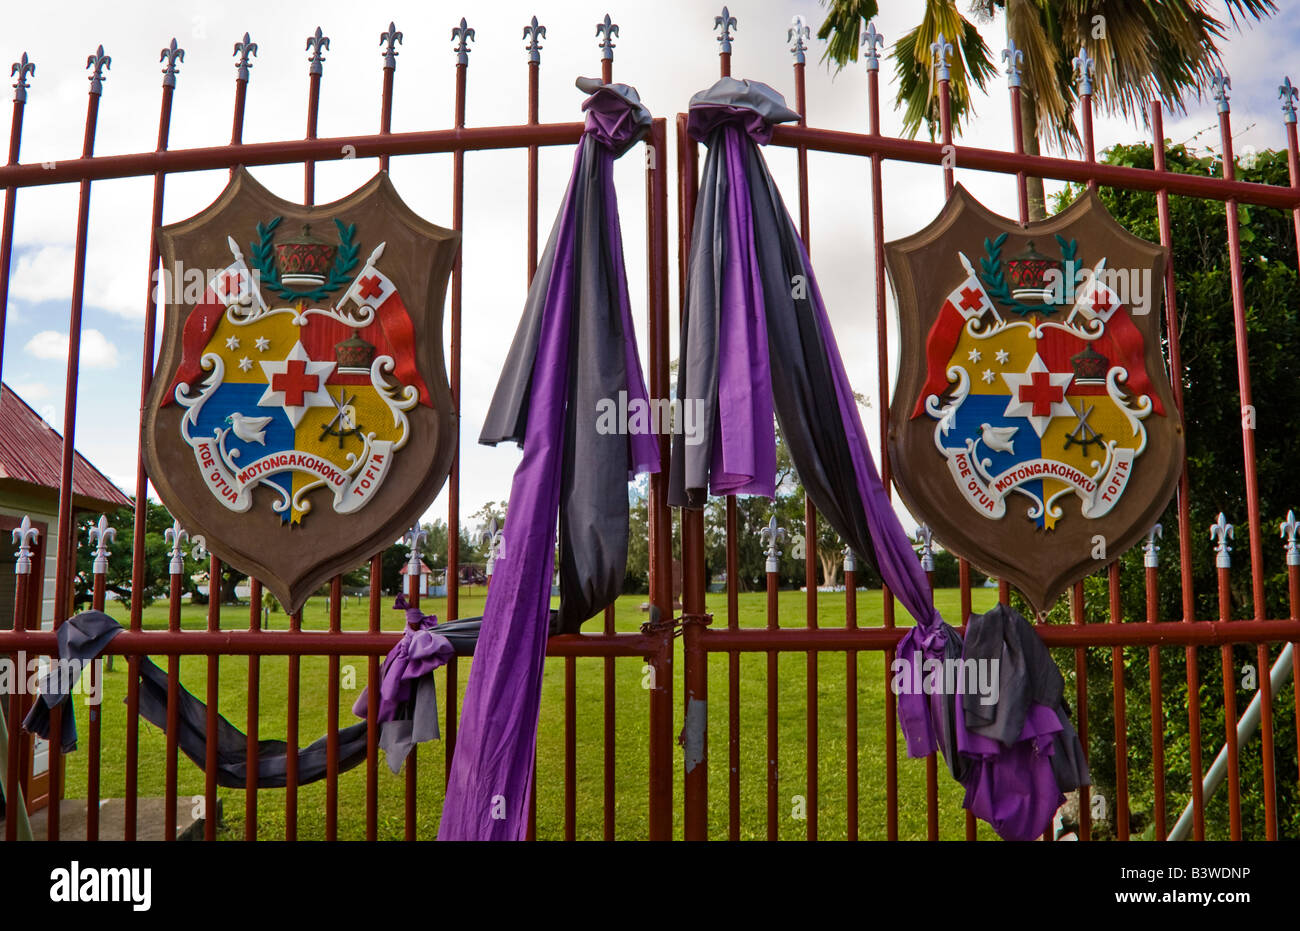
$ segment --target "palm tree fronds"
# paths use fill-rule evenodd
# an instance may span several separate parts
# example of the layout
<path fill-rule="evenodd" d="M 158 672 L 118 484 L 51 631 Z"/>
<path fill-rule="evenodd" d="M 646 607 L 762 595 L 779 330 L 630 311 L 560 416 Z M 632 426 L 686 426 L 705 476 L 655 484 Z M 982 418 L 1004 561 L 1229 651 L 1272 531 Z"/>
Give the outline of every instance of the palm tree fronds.
<path fill-rule="evenodd" d="M 862 22 L 876 16 L 878 12 L 878 0 L 830 0 L 828 15 L 816 33 L 819 39 L 830 39 L 820 60 L 835 62 L 837 73 L 851 62 L 857 62 Z M 826 0 L 822 0 L 822 4 L 826 6 Z"/>

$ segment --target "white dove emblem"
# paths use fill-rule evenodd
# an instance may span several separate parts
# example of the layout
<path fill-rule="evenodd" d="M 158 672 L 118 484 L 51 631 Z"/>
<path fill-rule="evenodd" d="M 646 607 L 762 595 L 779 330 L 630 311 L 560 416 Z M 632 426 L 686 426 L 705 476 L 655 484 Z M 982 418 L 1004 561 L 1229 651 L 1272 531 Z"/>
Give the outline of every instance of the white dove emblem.
<path fill-rule="evenodd" d="M 1019 429 L 1018 427 L 993 427 L 984 422 L 981 426 L 982 441 L 990 450 L 1015 454 L 1013 437 Z"/>
<path fill-rule="evenodd" d="M 247 443 L 258 443 L 265 446 L 265 431 L 272 418 L 270 416 L 252 417 L 246 416 L 238 412 L 233 412 L 226 418 L 226 422 L 230 424 L 236 436 L 241 440 Z"/>

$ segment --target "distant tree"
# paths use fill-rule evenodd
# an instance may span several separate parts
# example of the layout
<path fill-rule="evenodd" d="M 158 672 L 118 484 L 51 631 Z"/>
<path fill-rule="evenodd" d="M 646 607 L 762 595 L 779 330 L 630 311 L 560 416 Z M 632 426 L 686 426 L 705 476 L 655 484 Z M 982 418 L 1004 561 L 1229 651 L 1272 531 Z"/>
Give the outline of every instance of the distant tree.
<path fill-rule="evenodd" d="M 164 531 L 172 526 L 173 518 L 162 504 L 147 499 L 146 530 L 142 557 L 143 585 L 139 592 L 133 592 L 133 555 L 134 507 L 125 507 L 107 515 L 109 524 L 116 532 L 115 540 L 109 545 L 108 569 L 105 578 L 105 590 L 117 597 L 129 610 L 134 597 L 140 597 L 142 606 L 147 607 L 160 597 L 165 597 L 169 590 L 170 545 L 164 539 Z M 93 549 L 89 543 L 88 531 L 99 519 L 99 514 L 83 514 L 75 522 L 76 544 L 76 575 L 74 581 L 74 602 L 80 608 L 90 603 L 93 586 Z M 194 560 L 189 554 L 192 547 L 186 545 L 183 549 L 185 556 L 185 572 L 183 576 L 183 592 L 193 594 L 197 589 L 191 577 L 207 569 L 207 561 Z"/>

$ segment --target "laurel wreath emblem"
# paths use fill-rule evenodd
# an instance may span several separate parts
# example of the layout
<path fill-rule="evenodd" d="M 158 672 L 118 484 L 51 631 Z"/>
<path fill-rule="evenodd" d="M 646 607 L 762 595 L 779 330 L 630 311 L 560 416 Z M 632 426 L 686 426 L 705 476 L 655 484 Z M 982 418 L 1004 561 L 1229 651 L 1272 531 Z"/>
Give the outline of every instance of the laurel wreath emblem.
<path fill-rule="evenodd" d="M 1013 298 L 1003 270 L 1001 254 L 1009 232 L 1004 232 L 994 239 L 985 238 L 984 245 L 986 256 L 980 259 L 981 270 L 979 277 L 991 299 L 1003 307 L 1022 316 L 1032 312 L 1050 316 L 1057 308 L 1048 304 L 1025 305 Z M 1068 240 L 1056 233 L 1055 238 L 1061 253 L 1062 261 L 1067 268 L 1071 268 L 1079 250 L 1077 240 Z"/>
<path fill-rule="evenodd" d="M 283 220 L 283 216 L 278 216 L 264 224 L 259 222 L 256 226 L 257 241 L 250 244 L 250 253 L 260 273 L 263 285 L 278 294 L 282 299 L 316 301 L 322 300 L 351 281 L 351 273 L 358 263 L 359 246 L 355 243 L 355 224 L 345 224 L 335 217 L 333 221 L 339 233 L 339 244 L 334 262 L 325 284 L 309 291 L 300 291 L 289 288 L 282 284 L 275 262 L 273 244 L 275 230 Z"/>

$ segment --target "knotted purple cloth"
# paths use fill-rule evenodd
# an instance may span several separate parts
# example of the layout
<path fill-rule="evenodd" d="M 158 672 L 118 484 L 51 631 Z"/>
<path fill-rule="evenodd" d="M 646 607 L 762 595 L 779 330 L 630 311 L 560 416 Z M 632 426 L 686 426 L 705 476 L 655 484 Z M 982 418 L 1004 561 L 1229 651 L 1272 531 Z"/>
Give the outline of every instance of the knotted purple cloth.
<path fill-rule="evenodd" d="M 386 657 L 380 671 L 379 700 L 375 723 L 382 724 L 396 719 L 400 705 L 413 699 L 417 682 L 446 663 L 456 653 L 453 644 L 446 638 L 435 632 L 438 623 L 436 615 L 424 615 L 419 609 L 409 606 L 404 597 L 399 594 L 393 608 L 406 611 L 406 625 L 402 638 Z M 352 709 L 358 717 L 366 718 L 368 701 L 368 688 L 363 688 Z"/>
<path fill-rule="evenodd" d="M 702 437 L 674 439 L 669 499 L 673 506 L 702 507 L 708 493 L 774 495 L 776 414 L 802 484 L 824 518 L 857 554 L 873 565 L 928 637 L 943 623 L 932 605 L 930 586 L 880 480 L 808 255 L 758 147 L 770 140 L 774 124 L 799 118 L 773 89 L 759 82 L 724 78 L 692 98 L 687 131 L 708 145 L 693 228 L 678 388 L 681 403 L 703 403 Z"/>
<path fill-rule="evenodd" d="M 972 650 L 935 610 L 929 582 L 893 509 L 874 464 L 851 387 L 807 253 L 760 152 L 777 123 L 799 118 L 772 88 L 757 82 L 724 78 L 692 98 L 687 132 L 708 145 L 693 224 L 677 393 L 683 404 L 702 402 L 702 425 L 696 440 L 674 438 L 669 503 L 677 507 L 702 507 L 709 494 L 775 494 L 775 413 L 801 482 L 821 515 L 861 558 L 872 564 L 917 623 L 899 642 L 896 657 L 909 667 L 1001 658 L 1004 633 L 1017 650 L 1003 665 L 1003 693 L 994 711 L 946 691 L 921 688 L 921 674 L 898 694 L 898 714 L 910 757 L 942 751 L 951 773 L 967 787 L 966 806 L 1012 840 L 1041 834 L 1062 794 L 1088 778 L 1067 714 L 1051 701 L 1050 659 L 1035 632 L 994 611 L 987 614 Z M 1036 682 L 1038 692 L 1015 685 Z"/>
<path fill-rule="evenodd" d="M 569 187 L 534 280 L 480 438 L 484 444 L 512 440 L 523 445 L 523 456 L 513 478 L 502 552 L 489 592 L 469 680 L 439 831 L 441 840 L 521 840 L 526 834 L 559 518 L 560 630 L 572 630 L 613 601 L 620 592 L 627 559 L 627 480 L 639 471 L 658 471 L 658 445 L 652 434 L 597 431 L 598 404 L 626 394 L 628 407 L 647 398 L 635 344 L 613 182 L 613 161 L 649 130 L 651 118 L 632 87 L 580 79 L 577 86 L 591 95 L 584 104 L 587 130 L 579 143 Z"/>

